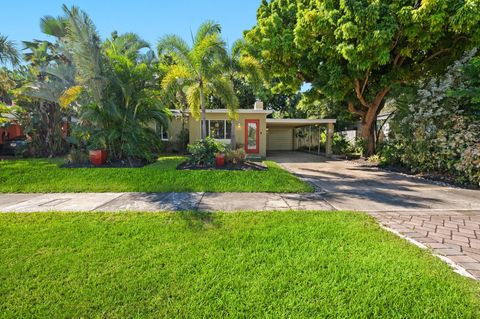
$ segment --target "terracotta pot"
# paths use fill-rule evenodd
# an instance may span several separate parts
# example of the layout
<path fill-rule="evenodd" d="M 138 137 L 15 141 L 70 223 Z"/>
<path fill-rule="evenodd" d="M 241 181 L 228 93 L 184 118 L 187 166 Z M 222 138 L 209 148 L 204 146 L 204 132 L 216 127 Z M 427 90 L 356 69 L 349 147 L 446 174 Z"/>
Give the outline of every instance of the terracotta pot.
<path fill-rule="evenodd" d="M 225 162 L 225 155 L 222 153 L 218 153 L 220 154 L 217 154 L 215 158 L 216 164 L 217 167 L 221 167 L 224 166 Z"/>
<path fill-rule="evenodd" d="M 106 163 L 107 155 L 107 151 L 105 150 L 93 150 L 89 151 L 89 156 L 91 164 L 98 166 L 102 165 Z"/>

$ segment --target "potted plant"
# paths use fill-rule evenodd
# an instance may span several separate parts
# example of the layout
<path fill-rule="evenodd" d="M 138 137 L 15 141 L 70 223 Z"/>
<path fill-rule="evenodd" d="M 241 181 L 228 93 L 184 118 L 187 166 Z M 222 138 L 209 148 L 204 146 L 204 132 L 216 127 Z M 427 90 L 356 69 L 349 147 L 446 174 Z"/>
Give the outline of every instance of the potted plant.
<path fill-rule="evenodd" d="M 217 153 L 215 157 L 215 162 L 217 167 L 221 167 L 224 166 L 225 162 L 225 154 L 223 153 Z"/>
<path fill-rule="evenodd" d="M 96 139 L 92 139 L 90 142 L 89 153 L 89 158 L 92 165 L 98 166 L 102 165 L 106 163 L 108 153 L 107 152 L 106 147 L 104 142 L 103 144 L 100 140 Z"/>

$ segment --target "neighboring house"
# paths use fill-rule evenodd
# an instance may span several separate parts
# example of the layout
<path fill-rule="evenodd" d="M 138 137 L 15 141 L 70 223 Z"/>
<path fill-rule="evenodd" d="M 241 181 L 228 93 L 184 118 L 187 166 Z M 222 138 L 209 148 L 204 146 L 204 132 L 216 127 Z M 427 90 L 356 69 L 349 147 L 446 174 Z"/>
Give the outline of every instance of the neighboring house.
<path fill-rule="evenodd" d="M 382 113 L 378 115 L 376 120 L 375 127 L 376 136 L 379 142 L 386 140 L 388 140 L 390 131 L 390 121 L 395 112 L 393 110 L 392 112 Z M 362 125 L 360 120 L 354 129 L 348 129 L 337 132 L 340 134 L 349 142 L 354 143 L 357 136 L 360 136 Z"/>
<path fill-rule="evenodd" d="M 298 144 L 295 137 L 295 129 L 300 127 L 324 125 L 328 127 L 327 142 L 327 155 L 331 154 L 331 144 L 333 133 L 333 127 L 336 120 L 332 119 L 276 119 L 266 118 L 274 111 L 264 110 L 262 102 L 257 101 L 253 109 L 241 109 L 237 110 L 238 120 L 233 123 L 229 120 L 227 109 L 206 109 L 207 131 L 208 135 L 228 145 L 231 140 L 231 125 L 235 125 L 235 137 L 238 147 L 242 147 L 247 154 L 259 156 L 263 158 L 267 156 L 267 151 L 288 150 L 296 150 Z M 180 112 L 173 110 L 174 115 L 169 128 L 165 131 L 161 128 L 162 139 L 173 143 L 178 140 L 182 125 L 182 120 Z M 189 132 L 189 143 L 195 142 L 201 138 L 201 120 L 193 118 L 187 111 L 186 127 Z"/>

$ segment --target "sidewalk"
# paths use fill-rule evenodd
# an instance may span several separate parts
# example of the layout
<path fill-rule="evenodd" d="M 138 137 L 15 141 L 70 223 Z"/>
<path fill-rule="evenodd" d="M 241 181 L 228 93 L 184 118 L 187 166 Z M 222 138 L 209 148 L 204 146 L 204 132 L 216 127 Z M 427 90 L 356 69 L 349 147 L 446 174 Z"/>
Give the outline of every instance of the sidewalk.
<path fill-rule="evenodd" d="M 314 193 L 300 194 L 254 193 L 208 193 L 201 192 L 197 193 L 59 193 L 37 194 L 0 194 L 0 212 L 37 212 L 60 211 L 97 211 L 101 212 L 124 211 L 181 211 L 188 210 L 211 211 L 271 210 L 329 210 L 333 209 L 323 198 L 321 194 Z"/>

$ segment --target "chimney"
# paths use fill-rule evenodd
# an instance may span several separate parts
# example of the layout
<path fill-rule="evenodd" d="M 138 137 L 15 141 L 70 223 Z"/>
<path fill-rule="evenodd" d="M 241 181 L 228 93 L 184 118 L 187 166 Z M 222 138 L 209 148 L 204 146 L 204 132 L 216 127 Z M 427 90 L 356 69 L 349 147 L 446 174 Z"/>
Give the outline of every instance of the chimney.
<path fill-rule="evenodd" d="M 254 110 L 263 110 L 264 108 L 263 102 L 259 100 L 257 100 L 256 102 L 255 100 L 254 106 Z"/>

